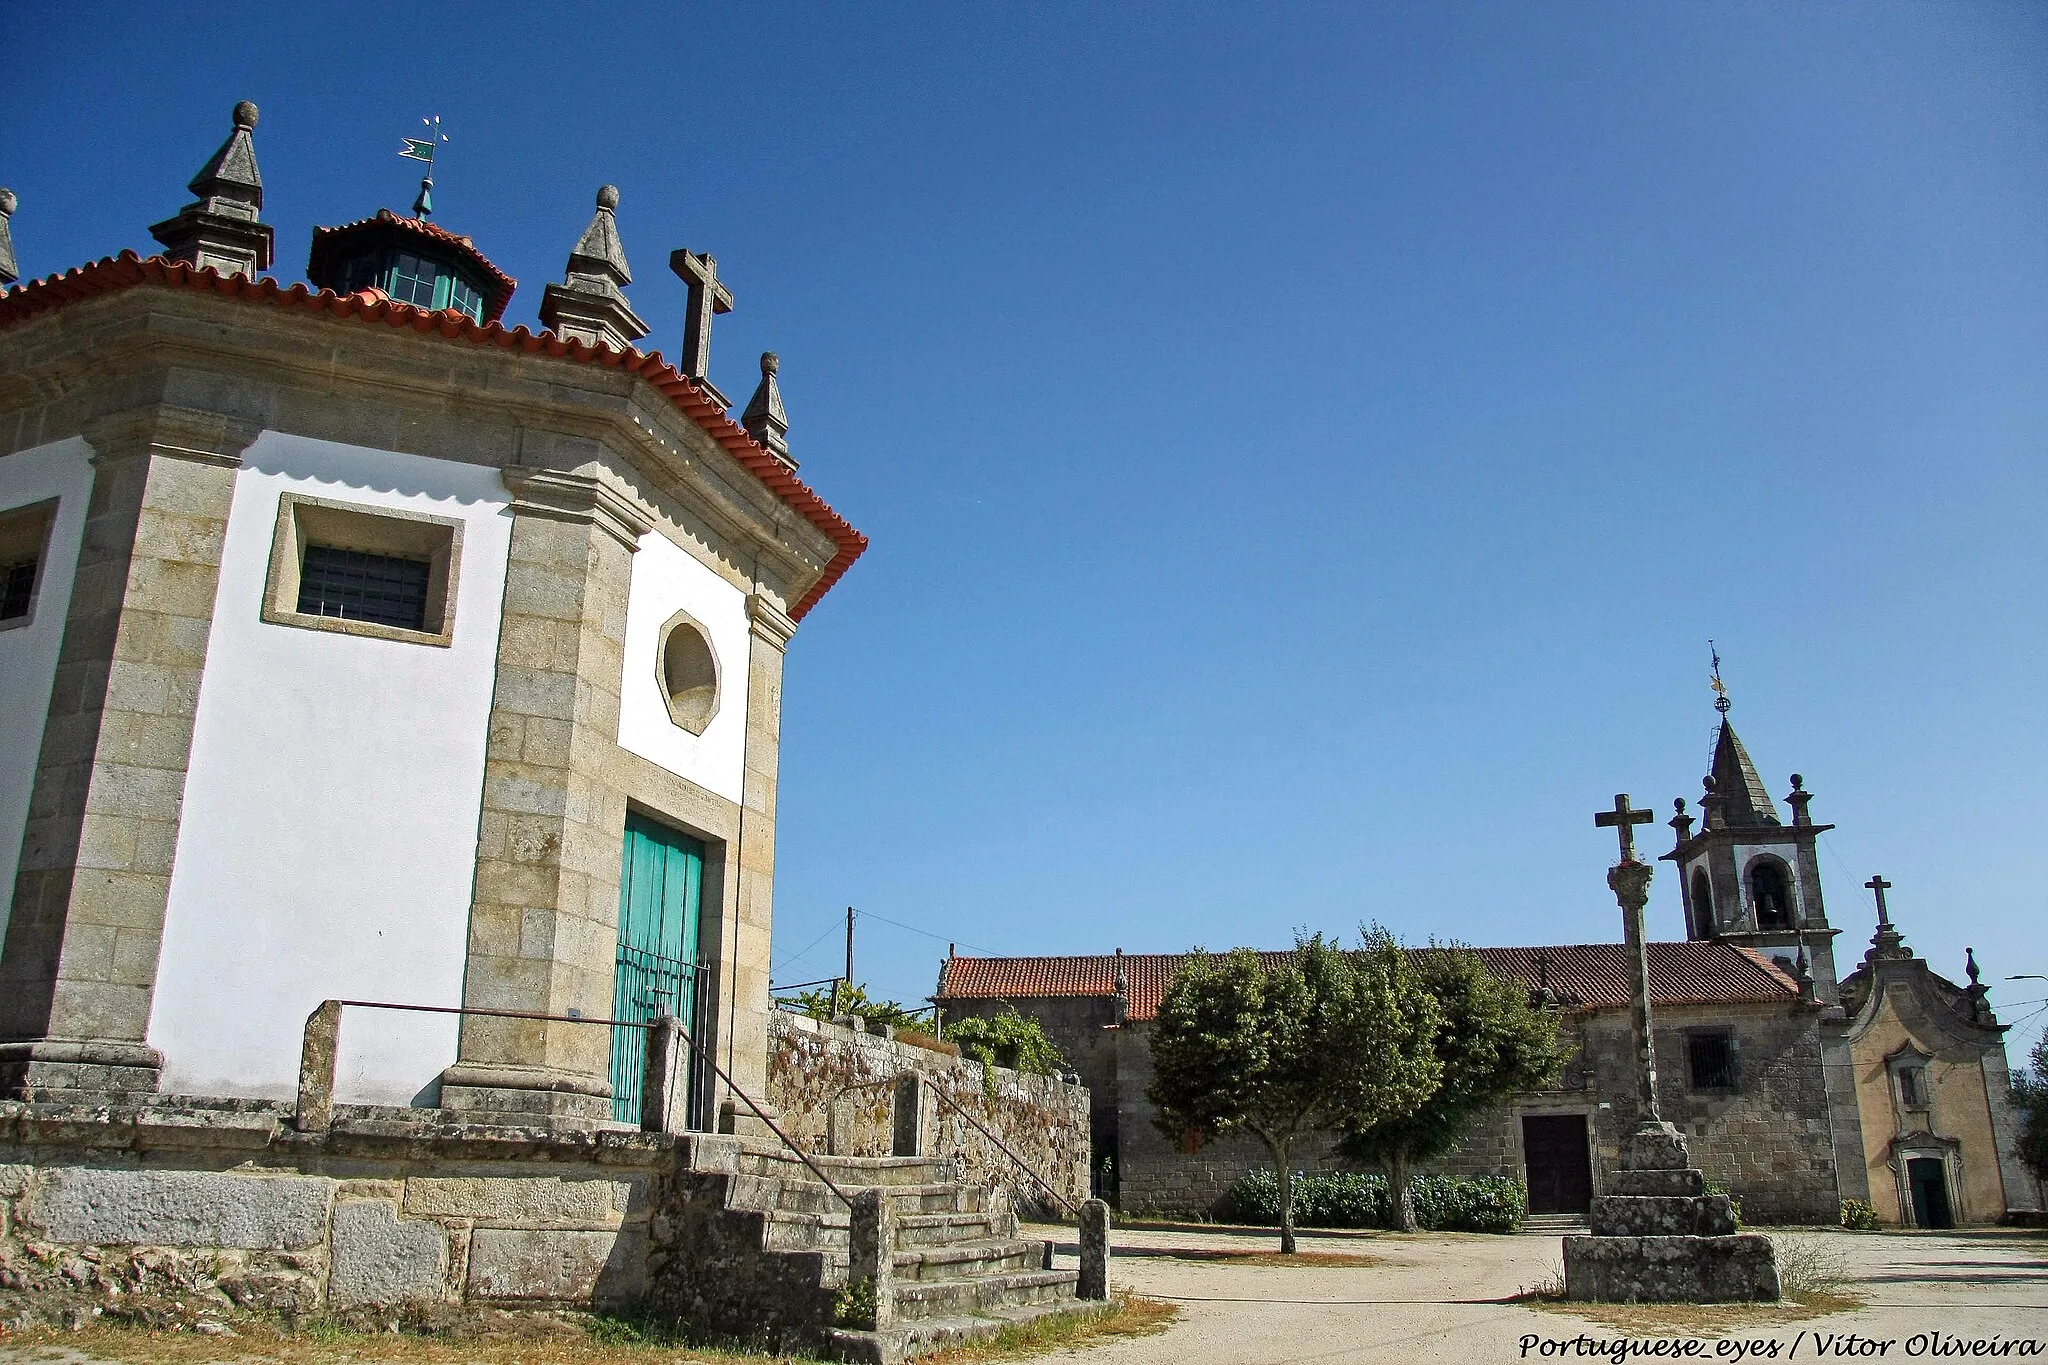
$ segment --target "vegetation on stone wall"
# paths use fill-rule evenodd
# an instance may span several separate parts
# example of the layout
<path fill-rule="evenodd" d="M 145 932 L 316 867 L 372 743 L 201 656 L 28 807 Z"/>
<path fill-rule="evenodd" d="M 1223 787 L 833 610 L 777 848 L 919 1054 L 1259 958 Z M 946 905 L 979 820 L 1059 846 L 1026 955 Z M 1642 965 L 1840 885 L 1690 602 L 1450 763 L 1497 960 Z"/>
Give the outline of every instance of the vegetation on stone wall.
<path fill-rule="evenodd" d="M 2013 1076 L 2012 1101 L 2021 1118 L 2023 1126 L 2016 1145 L 2016 1154 L 2037 1179 L 2048 1181 L 2048 1035 L 2043 1035 L 2031 1052 L 2031 1070 L 2023 1069 Z"/>
<path fill-rule="evenodd" d="M 1413 1216 L 1420 1227 L 1430 1230 L 1508 1233 L 1526 1214 L 1526 1191 L 1520 1183 L 1500 1175 L 1468 1178 L 1426 1174 L 1409 1181 Z M 1387 1177 L 1377 1173 L 1345 1172 L 1295 1172 L 1291 1184 L 1295 1219 L 1301 1226 L 1330 1228 L 1393 1227 L 1397 1216 Z M 1219 1210 L 1228 1221 L 1270 1225 L 1279 1218 L 1280 1186 L 1274 1171 L 1259 1169 L 1242 1176 L 1225 1195 Z"/>
<path fill-rule="evenodd" d="M 1542 1008 L 1522 984 L 1493 975 L 1476 954 L 1459 946 L 1434 946 L 1412 958 L 1422 984 L 1438 1003 L 1438 1018 L 1431 1045 L 1441 1066 L 1441 1082 L 1426 1101 L 1410 1113 L 1381 1116 L 1367 1126 L 1343 1123 L 1338 1150 L 1345 1159 L 1384 1168 L 1393 1196 L 1392 1227 L 1414 1231 L 1419 1218 L 1411 1192 L 1411 1165 L 1438 1157 L 1455 1148 L 1474 1119 L 1517 1093 L 1552 1085 L 1571 1054 L 1560 1038 L 1556 1012 Z"/>
<path fill-rule="evenodd" d="M 932 1011 L 914 1009 L 890 999 L 870 997 L 862 983 L 841 986 L 836 995 L 830 986 L 801 991 L 784 1002 L 810 1018 L 826 1021 L 842 1016 L 857 1016 L 870 1024 L 882 1024 L 928 1032 L 933 1024 Z"/>
<path fill-rule="evenodd" d="M 1036 1018 L 1026 1018 L 1007 1002 L 991 1017 L 968 1017 L 948 1026 L 947 1039 L 957 1045 L 964 1056 L 991 1065 L 1031 1074 L 1054 1076 L 1066 1066 L 1063 1058 Z"/>
<path fill-rule="evenodd" d="M 1153 1082 L 1148 1089 L 1158 1130 L 1190 1151 L 1226 1133 L 1247 1132 L 1264 1144 L 1276 1170 L 1291 1170 L 1289 1155 L 1296 1142 L 1316 1130 L 1366 1127 L 1413 1113 L 1438 1087 L 1443 1071 L 1431 1043 L 1439 1022 L 1437 1006 L 1399 946 L 1384 932 L 1374 932 L 1359 953 L 1346 953 L 1320 935 L 1298 939 L 1292 962 L 1269 973 L 1248 949 L 1219 958 L 1197 951 L 1169 984 L 1152 1029 Z M 1291 1182 L 1275 1189 L 1283 1255 L 1296 1251 Z"/>
<path fill-rule="evenodd" d="M 1878 1221 L 1874 1207 L 1865 1200 L 1847 1199 L 1841 1202 L 1840 1224 L 1845 1230 L 1870 1231 L 1877 1229 Z"/>

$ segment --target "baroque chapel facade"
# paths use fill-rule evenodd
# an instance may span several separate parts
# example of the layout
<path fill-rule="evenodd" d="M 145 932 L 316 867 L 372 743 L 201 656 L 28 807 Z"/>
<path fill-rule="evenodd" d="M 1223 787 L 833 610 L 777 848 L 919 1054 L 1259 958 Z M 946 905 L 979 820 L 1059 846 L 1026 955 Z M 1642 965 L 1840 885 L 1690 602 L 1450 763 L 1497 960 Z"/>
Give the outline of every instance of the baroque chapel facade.
<path fill-rule="evenodd" d="M 464 1015 L 348 1009 L 337 1098 L 571 1127 L 635 1121 L 639 1035 L 582 1021 L 679 1016 L 693 1041 L 689 1127 L 712 1127 L 731 1099 L 707 1065 L 764 1094 L 783 655 L 800 623 L 864 549 L 865 539 L 796 475 L 773 357 L 739 419 L 707 375 L 711 316 L 732 306 L 710 255 L 675 252 L 692 304 L 680 362 L 643 352 L 610 186 L 542 301 L 538 333 L 501 321 L 516 284 L 470 239 L 431 220 L 430 182 L 413 209 L 314 231 L 305 284 L 279 285 L 248 103 L 192 185 L 193 203 L 153 228 L 162 256 L 118 255 L 0 296 L 0 708 L 0 1097 L 23 1100 L 180 1094 L 271 1101 L 294 1095 L 306 1017 L 326 998 L 498 1012 Z"/>

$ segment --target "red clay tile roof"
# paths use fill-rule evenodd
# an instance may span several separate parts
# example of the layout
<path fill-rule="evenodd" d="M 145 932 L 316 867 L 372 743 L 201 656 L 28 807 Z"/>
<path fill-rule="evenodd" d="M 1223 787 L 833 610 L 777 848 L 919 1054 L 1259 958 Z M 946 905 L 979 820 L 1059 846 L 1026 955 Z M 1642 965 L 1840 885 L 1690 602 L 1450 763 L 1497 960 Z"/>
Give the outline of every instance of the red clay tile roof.
<path fill-rule="evenodd" d="M 1169 980 L 1189 954 L 1137 954 L 1114 956 L 998 958 L 953 957 L 945 961 L 937 994 L 938 1000 L 1110 997 L 1119 961 L 1129 981 L 1128 1019 L 1154 1019 Z M 1796 982 L 1752 950 L 1725 944 L 1681 942 L 1648 944 L 1652 995 L 1655 1004 L 1782 1002 L 1798 998 Z M 1474 949 L 1495 974 L 1536 985 L 1538 954 L 1548 954 L 1551 989 L 1587 1008 L 1625 1008 L 1629 995 L 1626 949 L 1621 943 Z M 1291 952 L 1262 952 L 1257 955 L 1270 969 L 1291 960 Z"/>
<path fill-rule="evenodd" d="M 320 313 L 442 338 L 624 370 L 648 381 L 677 409 L 704 430 L 775 495 L 833 541 L 837 549 L 816 581 L 791 610 L 791 617 L 800 621 L 867 548 L 867 539 L 729 417 L 724 408 L 655 353 L 593 345 L 496 323 L 480 324 L 453 310 L 429 311 L 370 293 L 346 296 L 310 291 L 303 285 L 282 286 L 272 277 L 253 281 L 126 250 L 120 255 L 0 292 L 0 330 L 78 301 L 145 286 L 192 290 L 308 313 Z"/>
<path fill-rule="evenodd" d="M 455 233 L 426 220 L 401 216 L 386 208 L 371 217 L 335 227 L 315 227 L 307 270 L 308 279 L 317 280 L 327 276 L 329 257 L 358 238 L 376 238 L 389 233 L 417 235 L 431 243 L 446 246 L 486 277 L 485 324 L 499 321 L 516 287 L 516 280 L 503 272 L 478 249 L 470 237 Z"/>

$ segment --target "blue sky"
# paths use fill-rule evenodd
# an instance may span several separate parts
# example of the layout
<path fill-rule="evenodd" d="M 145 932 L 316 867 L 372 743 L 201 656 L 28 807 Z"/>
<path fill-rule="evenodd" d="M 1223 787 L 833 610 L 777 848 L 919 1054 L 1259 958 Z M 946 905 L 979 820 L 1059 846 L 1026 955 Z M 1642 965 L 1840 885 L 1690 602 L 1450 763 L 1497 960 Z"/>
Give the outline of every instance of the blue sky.
<path fill-rule="evenodd" d="M 2006 1006 L 2048 996 L 2048 939 L 2039 857 L 2044 797 L 2044 493 L 2048 493 L 2048 13 L 2031 4 L 1106 5 L 615 7 L 453 4 L 209 11 L 165 24 L 158 6 L 17 6 L 1 58 L 0 180 L 22 196 L 13 234 L 24 271 L 41 275 L 148 240 L 249 97 L 284 279 L 300 278 L 310 227 L 410 204 L 415 181 L 396 141 L 437 113 L 452 137 L 437 173 L 438 215 L 522 281 L 507 320 L 528 322 L 608 180 L 652 346 L 677 351 L 683 288 L 663 267 L 674 245 L 716 254 L 738 300 L 715 334 L 712 377 L 743 402 L 761 349 L 777 349 L 802 471 L 874 544 L 799 631 L 788 658 L 778 881 L 778 981 L 830 974 L 845 905 L 873 912 L 860 935 L 861 976 L 904 998 L 928 994 L 946 940 L 1001 954 L 1285 945 L 1298 926 L 1513 944 L 1617 937 L 1595 811 L 1624 789 L 1642 805 L 1696 797 L 1713 733 L 1706 640 L 1719 641 L 1739 727 L 1775 795 L 1796 768 L 1816 794 L 1828 907 L 1852 962 L 1871 931 L 1865 879 L 1881 870 L 1908 941 L 1952 977 L 1973 945 Z M 1653 934 L 1681 933 L 1669 868 L 1652 889 Z"/>

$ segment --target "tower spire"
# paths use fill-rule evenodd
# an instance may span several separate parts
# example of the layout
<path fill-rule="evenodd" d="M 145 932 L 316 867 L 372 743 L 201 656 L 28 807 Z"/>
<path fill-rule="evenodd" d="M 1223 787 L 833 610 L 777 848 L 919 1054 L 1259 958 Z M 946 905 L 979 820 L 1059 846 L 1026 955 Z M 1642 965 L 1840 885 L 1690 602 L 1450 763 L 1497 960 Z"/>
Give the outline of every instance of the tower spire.
<path fill-rule="evenodd" d="M 760 358 L 761 380 L 742 415 L 742 425 L 755 440 L 792 470 L 797 469 L 797 463 L 790 455 L 786 435 L 788 425 L 778 383 L 779 358 L 775 352 L 764 352 Z"/>
<path fill-rule="evenodd" d="M 595 214 L 569 255 L 564 282 L 547 286 L 539 313 L 542 323 L 562 337 L 624 350 L 650 330 L 631 309 L 621 288 L 632 281 L 614 215 L 620 196 L 616 186 L 606 185 L 597 190 Z"/>
<path fill-rule="evenodd" d="M 151 234 L 164 248 L 167 258 L 226 275 L 256 275 L 272 263 L 273 229 L 259 220 L 264 195 L 253 146 L 253 130 L 259 118 L 256 104 L 245 100 L 233 106 L 231 135 L 187 186 L 197 198 L 173 217 L 150 227 Z"/>

